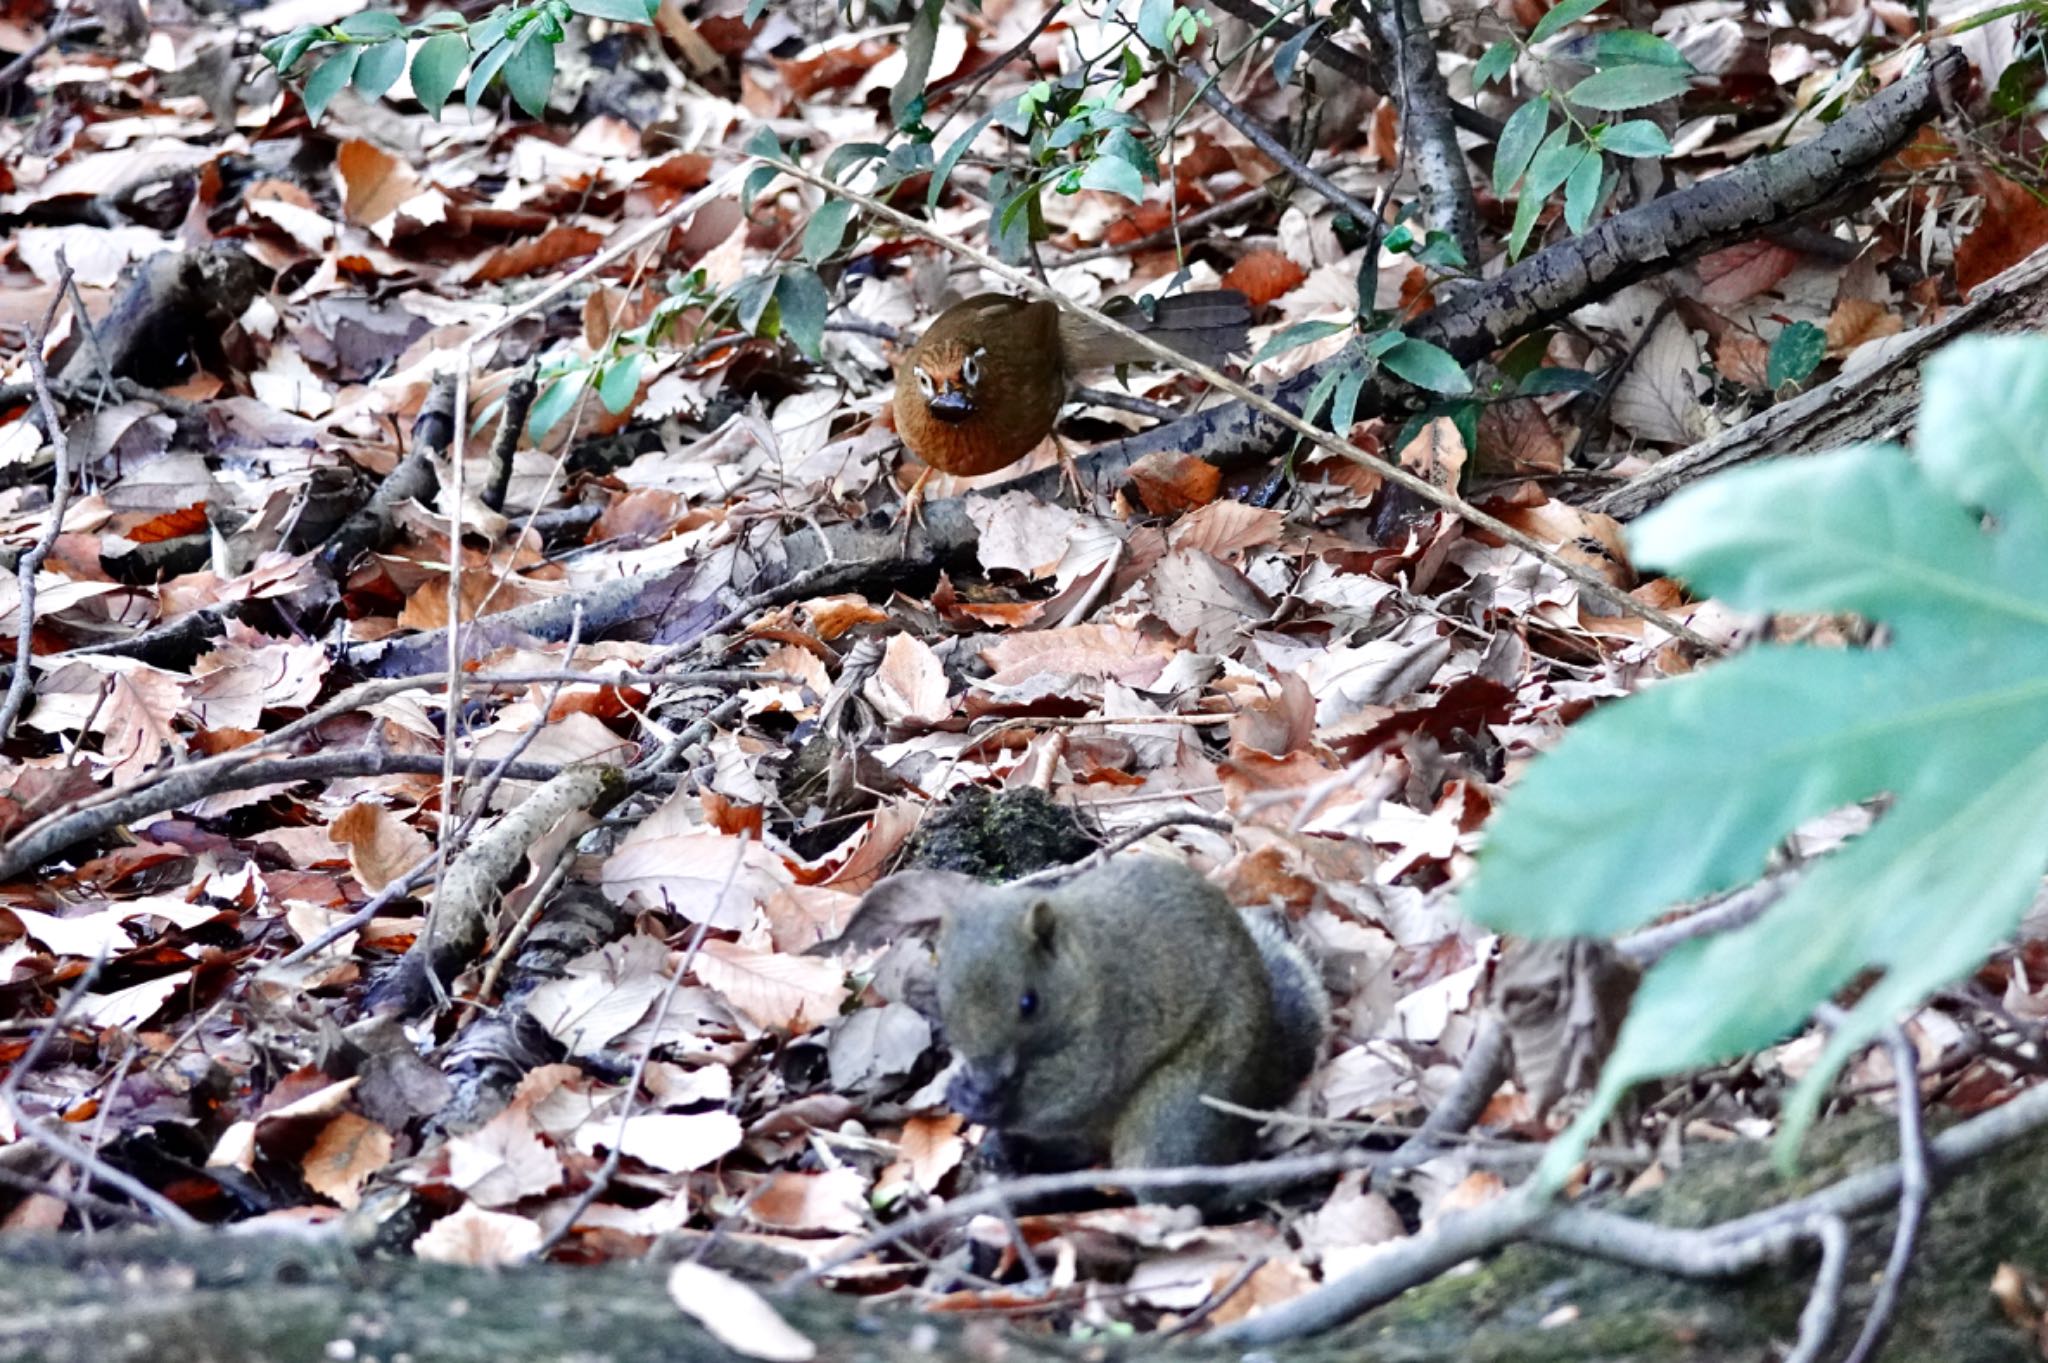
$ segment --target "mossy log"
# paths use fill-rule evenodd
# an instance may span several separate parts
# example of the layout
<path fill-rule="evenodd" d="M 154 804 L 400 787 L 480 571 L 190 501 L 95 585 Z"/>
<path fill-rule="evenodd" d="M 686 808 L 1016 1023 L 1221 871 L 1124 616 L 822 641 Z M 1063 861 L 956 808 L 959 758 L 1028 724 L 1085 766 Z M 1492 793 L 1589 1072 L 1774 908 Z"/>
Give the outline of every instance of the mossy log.
<path fill-rule="evenodd" d="M 489 1273 L 395 1258 L 360 1258 L 339 1244 L 222 1233 L 190 1240 L 164 1235 L 0 1236 L 0 1360 L 96 1363 L 264 1360 L 576 1360 L 671 1363 L 738 1359 L 667 1301 L 661 1259 L 596 1268 L 547 1264 Z M 1696 1363 L 1700 1360 L 1767 1360 L 1781 1356 L 1808 1290 L 1810 1266 L 1722 1284 L 1692 1284 L 1523 1245 L 1421 1289 L 1340 1331 L 1259 1354 L 1304 1363 Z M 2002 1261 L 2036 1274 L 2048 1267 L 2048 1143 L 2033 1141 L 1966 1170 L 1937 1197 L 1886 1359 L 1893 1363 L 2014 1363 L 2037 1357 L 2028 1334 L 2005 1320 L 1987 1288 Z M 909 1359 L 1088 1360 L 1228 1356 L 1193 1339 L 1158 1345 L 1145 1338 L 1077 1340 L 1052 1331 L 941 1316 L 811 1290 L 778 1303 L 788 1320 L 816 1343 L 822 1363 L 895 1363 Z M 1777 1178 L 1762 1147 L 1720 1149 L 1688 1162 L 1660 1193 L 1621 1204 L 1628 1212 L 1676 1224 L 1707 1225 L 1800 1193 L 1891 1155 L 1892 1128 L 1869 1117 L 1822 1134 L 1793 1183 Z M 1890 1238 L 1887 1218 L 1859 1224 L 1834 1358 L 1858 1326 Z"/>

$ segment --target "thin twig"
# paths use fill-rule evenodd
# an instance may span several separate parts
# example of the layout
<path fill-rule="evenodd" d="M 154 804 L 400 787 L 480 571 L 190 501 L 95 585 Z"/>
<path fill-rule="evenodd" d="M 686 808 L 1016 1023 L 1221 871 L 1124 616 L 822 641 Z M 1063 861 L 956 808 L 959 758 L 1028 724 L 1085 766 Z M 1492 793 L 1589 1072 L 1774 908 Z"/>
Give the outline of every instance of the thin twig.
<path fill-rule="evenodd" d="M 1374 220 L 1372 209 L 1364 202 L 1335 184 L 1295 155 L 1275 136 L 1248 113 L 1224 95 L 1216 83 L 1193 62 L 1185 62 L 1180 68 L 1181 76 L 1197 86 L 1199 98 L 1250 141 L 1265 156 L 1291 177 L 1312 189 L 1364 225 Z"/>
<path fill-rule="evenodd" d="M 1258 1254 L 1245 1262 L 1224 1286 L 1211 1294 L 1194 1310 L 1171 1327 L 1158 1333 L 1155 1338 L 1163 1342 L 1183 1335 L 1198 1327 L 1239 1292 L 1268 1260 L 1266 1255 Z"/>
<path fill-rule="evenodd" d="M 978 249 L 940 234 L 927 224 L 865 194 L 838 185 L 806 167 L 787 160 L 755 155 L 755 159 L 793 177 L 841 196 L 904 231 L 964 257 L 1027 294 L 1083 316 L 1100 329 L 1128 341 L 1163 362 L 1177 366 L 1334 455 L 1371 468 L 1383 478 L 1525 552 L 1574 582 L 1587 594 L 1711 655 L 1719 655 L 1720 647 L 1668 613 L 1634 598 L 1586 567 L 1567 558 L 1518 529 L 1406 469 L 1315 426 L 1255 390 L 1096 309 L 1074 301 Z"/>
<path fill-rule="evenodd" d="M 1867 1363 L 1876 1357 L 1889 1333 L 1914 1257 L 1919 1232 L 1932 1195 L 1933 1183 L 1922 1116 L 1918 1056 L 1903 1028 L 1895 1024 L 1886 1030 L 1885 1040 L 1894 1071 L 1902 1174 L 1897 1225 L 1883 1275 L 1857 1340 L 1842 1363 Z"/>
<path fill-rule="evenodd" d="M 38 332 L 31 336 L 25 351 L 39 405 L 54 453 L 54 478 L 49 521 L 33 545 L 20 558 L 17 565 L 19 605 L 16 665 L 0 708 L 0 742 L 9 738 L 26 699 L 32 670 L 35 576 L 57 539 L 68 504 L 71 480 L 68 440 L 52 393 L 42 350 L 65 292 L 60 284 Z M 73 275 L 67 263 L 61 277 L 68 282 Z"/>
<path fill-rule="evenodd" d="M 1015 879 L 1008 883 L 1014 887 L 1063 881 L 1105 864 L 1118 854 L 1155 833 L 1177 826 L 1196 826 L 1227 834 L 1234 831 L 1236 825 L 1228 817 L 1190 812 L 1185 812 L 1156 818 L 1127 831 L 1079 861 L 1070 864 L 1051 866 Z"/>

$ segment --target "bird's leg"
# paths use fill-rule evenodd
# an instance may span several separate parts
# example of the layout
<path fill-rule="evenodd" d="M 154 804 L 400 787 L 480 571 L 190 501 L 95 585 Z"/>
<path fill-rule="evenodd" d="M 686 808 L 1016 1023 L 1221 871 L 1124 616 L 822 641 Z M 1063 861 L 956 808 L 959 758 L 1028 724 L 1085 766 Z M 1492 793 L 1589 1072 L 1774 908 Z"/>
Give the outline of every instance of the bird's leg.
<path fill-rule="evenodd" d="M 1086 510 L 1093 505 L 1092 493 L 1085 486 L 1073 453 L 1063 438 L 1055 432 L 1050 435 L 1054 444 L 1061 471 L 1061 484 L 1063 489 L 1071 493 L 1077 509 Z"/>
<path fill-rule="evenodd" d="M 934 470 L 927 464 L 911 488 L 904 496 L 897 515 L 897 521 L 901 530 L 901 545 L 906 547 L 913 527 L 923 527 L 922 508 L 924 497 L 923 488 Z"/>

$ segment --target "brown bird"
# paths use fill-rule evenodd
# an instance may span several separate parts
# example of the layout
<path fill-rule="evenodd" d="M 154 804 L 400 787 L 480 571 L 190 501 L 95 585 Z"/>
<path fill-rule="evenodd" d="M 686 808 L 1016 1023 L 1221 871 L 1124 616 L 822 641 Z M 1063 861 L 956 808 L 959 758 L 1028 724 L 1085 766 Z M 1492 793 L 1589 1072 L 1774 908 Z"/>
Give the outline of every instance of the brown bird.
<path fill-rule="evenodd" d="M 957 303 L 940 314 L 898 367 L 893 409 L 896 428 L 910 450 L 929 466 L 908 498 L 914 508 L 931 467 L 958 476 L 982 476 L 1016 463 L 1051 434 L 1074 375 L 1089 369 L 1129 363 L 1156 363 L 1156 358 L 1136 345 L 1048 302 L 985 293 Z M 1247 298 L 1233 290 L 1215 290 L 1164 298 L 1147 309 L 1128 299 L 1106 312 L 1194 360 L 1215 366 L 1244 346 L 1251 312 Z M 1079 490 L 1078 478 L 1063 448 L 1062 462 L 1071 485 Z"/>

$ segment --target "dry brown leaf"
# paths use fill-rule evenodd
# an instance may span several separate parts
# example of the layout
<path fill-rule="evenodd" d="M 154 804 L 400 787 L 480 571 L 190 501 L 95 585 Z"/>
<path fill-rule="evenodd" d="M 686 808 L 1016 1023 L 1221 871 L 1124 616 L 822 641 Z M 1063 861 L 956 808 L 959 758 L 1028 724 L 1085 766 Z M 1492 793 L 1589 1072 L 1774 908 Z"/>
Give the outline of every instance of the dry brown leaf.
<path fill-rule="evenodd" d="M 424 835 L 381 806 L 358 801 L 328 826 L 329 840 L 347 848 L 351 871 L 365 888 L 375 893 L 399 878 L 433 854 L 433 843 Z"/>
<path fill-rule="evenodd" d="M 841 967 L 831 960 L 756 951 L 716 939 L 702 943 L 693 967 L 699 981 L 723 994 L 735 1008 L 763 1027 L 798 1035 L 838 1015 L 847 995 Z"/>
<path fill-rule="evenodd" d="M 928 644 L 906 632 L 891 636 L 878 669 L 863 683 L 862 693 L 885 722 L 894 725 L 915 724 L 923 727 L 942 723 L 953 714 L 948 702 L 949 686 L 943 664 Z"/>
<path fill-rule="evenodd" d="M 757 1224 L 781 1229 L 857 1233 L 866 1227 L 867 1182 L 857 1172 L 845 1168 L 817 1174 L 785 1172 L 767 1176 L 766 1187 L 752 1195 L 746 1205 L 746 1215 Z"/>
<path fill-rule="evenodd" d="M 627 1119 L 622 1137 L 610 1122 L 601 1120 L 577 1135 L 579 1148 L 589 1141 L 592 1148 L 609 1146 L 614 1138 L 619 1140 L 621 1153 L 653 1168 L 672 1173 L 688 1172 L 711 1165 L 738 1148 L 745 1135 L 739 1120 L 729 1112 L 719 1110 L 688 1114 L 658 1113 L 635 1114 Z"/>
<path fill-rule="evenodd" d="M 353 1209 L 359 1204 L 361 1187 L 390 1160 L 395 1144 L 392 1134 L 380 1125 L 354 1113 L 343 1112 L 325 1126 L 301 1164 L 301 1173 L 308 1187 L 345 1209 Z"/>
<path fill-rule="evenodd" d="M 1140 688 L 1153 682 L 1179 650 L 1171 640 L 1151 637 L 1121 624 L 1090 624 L 1007 636 L 983 651 L 982 656 L 993 671 L 992 684 L 1011 687 L 1025 680 L 1045 674 L 1113 679 Z"/>

